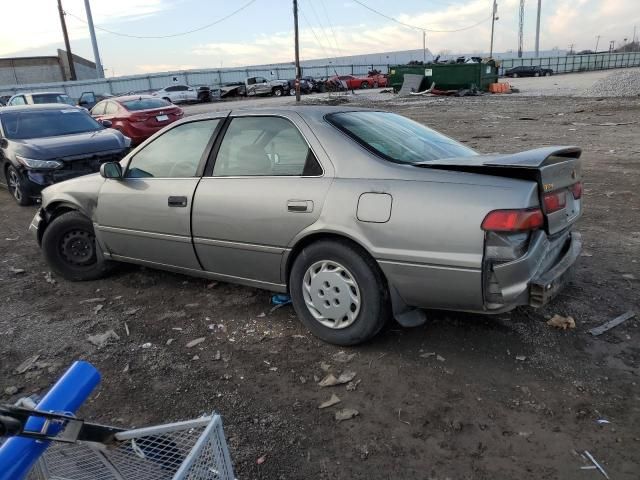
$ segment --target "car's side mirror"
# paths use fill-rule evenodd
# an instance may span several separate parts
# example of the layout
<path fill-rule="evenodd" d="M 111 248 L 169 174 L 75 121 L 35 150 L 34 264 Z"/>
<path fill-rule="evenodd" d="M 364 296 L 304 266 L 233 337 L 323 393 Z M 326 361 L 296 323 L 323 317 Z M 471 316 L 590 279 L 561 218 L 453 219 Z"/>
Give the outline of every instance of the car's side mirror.
<path fill-rule="evenodd" d="M 108 179 L 115 179 L 117 180 L 122 179 L 123 174 L 121 165 L 117 162 L 106 162 L 101 165 L 100 169 L 100 173 L 103 178 Z"/>
<path fill-rule="evenodd" d="M 98 121 L 106 128 L 110 128 L 112 127 L 112 123 L 110 120 L 102 119 Z"/>

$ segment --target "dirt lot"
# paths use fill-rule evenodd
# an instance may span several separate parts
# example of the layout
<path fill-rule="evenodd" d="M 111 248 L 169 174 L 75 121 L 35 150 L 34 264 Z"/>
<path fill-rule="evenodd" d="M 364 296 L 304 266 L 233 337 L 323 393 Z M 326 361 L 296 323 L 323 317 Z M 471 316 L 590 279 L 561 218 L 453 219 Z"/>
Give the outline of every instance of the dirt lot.
<path fill-rule="evenodd" d="M 585 213 L 579 225 L 586 241 L 575 283 L 550 305 L 539 311 L 525 308 L 497 317 L 430 311 L 428 324 L 412 330 L 390 325 L 373 343 L 347 350 L 356 356 L 345 364 L 334 359 L 340 349 L 315 340 L 300 326 L 290 306 L 271 312 L 268 292 L 127 266 L 106 280 L 81 284 L 46 280 L 48 270 L 26 229 L 35 209 L 17 207 L 5 191 L 0 191 L 0 399 L 6 401 L 45 390 L 74 358 L 89 359 L 103 372 L 103 383 L 81 414 L 107 424 L 138 426 L 194 417 L 214 410 L 222 413 L 238 478 L 279 479 L 599 479 L 598 471 L 579 469 L 586 464 L 578 453 L 588 449 L 615 480 L 640 478 L 640 318 L 635 318 L 595 339 L 586 331 L 631 309 L 640 313 L 640 135 L 638 99 L 607 100 L 511 96 L 499 97 L 428 99 L 386 102 L 385 106 L 448 133 L 483 152 L 514 151 L 547 144 L 575 144 L 584 147 L 585 177 Z M 333 372 L 355 371 L 360 382 L 354 391 L 341 387 L 321 388 L 315 383 L 326 374 L 323 368 Z M 544 322 L 555 313 L 574 316 L 577 329 L 559 332 Z M 99 349 L 89 343 L 86 336 L 114 329 L 121 338 Z M 13 371 L 27 356 L 41 354 L 36 367 L 20 376 Z M 357 408 L 360 416 L 337 424 L 333 414 L 340 408 Z M 316 408 L 335 392 L 343 403 L 324 410 Z M 187 341 L 206 336 L 204 343 L 187 349 Z M 17 395 L 1 394 L 10 385 L 21 389 Z"/>

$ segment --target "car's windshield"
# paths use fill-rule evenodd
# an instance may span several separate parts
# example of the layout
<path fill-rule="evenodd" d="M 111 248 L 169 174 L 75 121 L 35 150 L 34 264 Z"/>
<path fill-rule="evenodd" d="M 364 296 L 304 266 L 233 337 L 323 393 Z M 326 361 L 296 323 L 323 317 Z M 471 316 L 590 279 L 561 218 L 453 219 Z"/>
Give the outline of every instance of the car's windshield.
<path fill-rule="evenodd" d="M 165 100 L 161 99 L 153 98 L 140 98 L 138 99 L 120 102 L 127 110 L 132 111 L 136 111 L 150 109 L 162 108 L 170 106 L 170 103 Z"/>
<path fill-rule="evenodd" d="M 33 103 L 38 104 L 61 103 L 70 105 L 74 105 L 73 100 L 69 96 L 65 94 L 51 93 L 46 93 L 44 94 L 32 94 Z"/>
<path fill-rule="evenodd" d="M 330 122 L 353 138 L 368 149 L 391 161 L 402 163 L 412 163 L 457 157 L 463 157 L 477 155 L 473 150 L 441 134 L 405 117 L 396 114 L 385 112 L 361 112 L 355 111 L 332 114 L 326 117 Z"/>
<path fill-rule="evenodd" d="M 4 112 L 0 116 L 0 120 L 6 137 L 10 139 L 27 139 L 75 134 L 102 130 L 104 127 L 96 121 L 84 110 L 73 108 L 63 108 L 59 110 L 39 110 Z"/>

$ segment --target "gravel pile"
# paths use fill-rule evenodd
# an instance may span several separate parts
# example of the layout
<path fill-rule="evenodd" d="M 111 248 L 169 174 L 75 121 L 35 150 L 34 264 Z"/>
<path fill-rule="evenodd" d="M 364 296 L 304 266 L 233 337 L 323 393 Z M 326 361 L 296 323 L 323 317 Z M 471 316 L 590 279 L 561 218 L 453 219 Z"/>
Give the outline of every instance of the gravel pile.
<path fill-rule="evenodd" d="M 640 69 L 636 68 L 632 69 L 617 71 L 598 81 L 589 88 L 583 91 L 579 96 L 592 97 L 613 97 L 636 96 L 640 96 Z"/>

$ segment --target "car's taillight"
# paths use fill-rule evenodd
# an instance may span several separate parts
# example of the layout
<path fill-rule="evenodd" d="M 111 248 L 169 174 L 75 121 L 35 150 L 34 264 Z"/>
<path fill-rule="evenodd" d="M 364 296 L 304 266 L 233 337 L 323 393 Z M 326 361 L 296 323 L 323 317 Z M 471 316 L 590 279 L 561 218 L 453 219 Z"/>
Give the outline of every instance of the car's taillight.
<path fill-rule="evenodd" d="M 566 205 L 566 191 L 562 190 L 562 191 L 548 193 L 544 195 L 543 200 L 545 211 L 548 214 L 564 209 Z"/>
<path fill-rule="evenodd" d="M 482 222 L 481 228 L 486 231 L 503 232 L 513 232 L 535 230 L 544 225 L 544 217 L 542 211 L 538 208 L 532 209 L 525 209 L 495 210 L 489 213 Z"/>
<path fill-rule="evenodd" d="M 571 191 L 573 196 L 576 200 L 581 198 L 583 191 L 583 186 L 581 182 L 577 182 L 571 187 Z"/>

